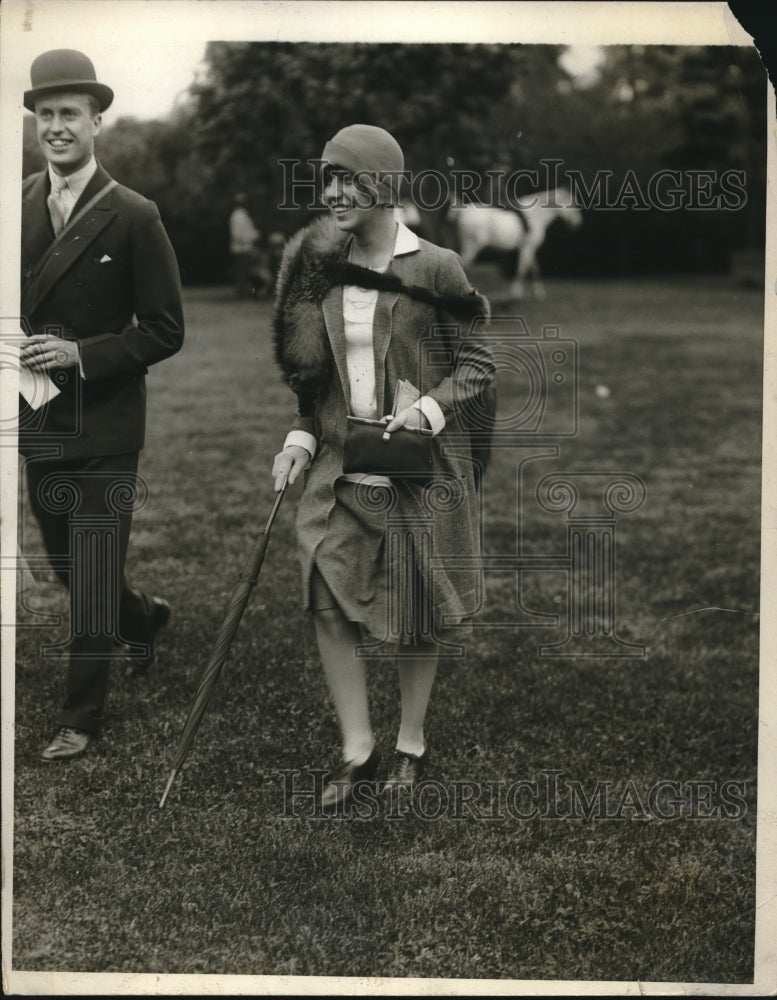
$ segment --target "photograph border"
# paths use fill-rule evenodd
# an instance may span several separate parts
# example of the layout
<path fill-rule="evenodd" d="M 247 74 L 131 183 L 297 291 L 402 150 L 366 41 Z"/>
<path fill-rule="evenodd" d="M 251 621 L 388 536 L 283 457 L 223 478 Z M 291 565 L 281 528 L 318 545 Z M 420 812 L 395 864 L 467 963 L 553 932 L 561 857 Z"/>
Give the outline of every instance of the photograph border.
<path fill-rule="evenodd" d="M 13 305 L 19 301 L 18 250 L 21 224 L 20 191 L 22 152 L 22 92 L 28 85 L 30 51 L 79 44 L 79 5 L 90 26 L 87 48 L 96 50 L 123 32 L 123 45 L 134 45 L 145 27 L 153 26 L 154 37 L 167 39 L 182 32 L 184 40 L 243 40 L 344 42 L 349 41 L 520 42 L 524 43 L 749 45 L 753 42 L 725 3 L 450 3 L 426 2 L 378 3 L 384 15 L 376 19 L 372 2 L 288 3 L 199 0 L 3 0 L 0 39 L 0 198 L 3 208 L 0 253 L 0 339 L 19 336 Z M 18 470 L 13 440 L 6 435 L 0 448 L 0 486 L 2 490 L 2 560 L 0 567 L 2 630 L 2 843 L 4 870 L 2 905 L 3 982 L 5 993 L 25 995 L 161 995 L 356 994 L 537 995 L 662 995 L 675 992 L 697 995 L 767 995 L 777 988 L 777 809 L 777 679 L 773 670 L 777 597 L 777 470 L 773 432 L 777 424 L 777 237 L 775 233 L 775 99 L 773 85 L 768 96 L 767 220 L 764 335 L 764 375 L 762 491 L 762 552 L 755 983 L 739 985 L 585 981 L 340 978 L 334 977 L 64 973 L 15 971 L 12 962 L 13 841 L 16 558 L 7 555 L 16 551 Z M 16 372 L 3 367 L 0 397 L 0 428 L 12 426 L 16 408 Z M 56 30 L 63 17 L 73 31 Z M 100 62 L 110 65 L 109 53 Z"/>

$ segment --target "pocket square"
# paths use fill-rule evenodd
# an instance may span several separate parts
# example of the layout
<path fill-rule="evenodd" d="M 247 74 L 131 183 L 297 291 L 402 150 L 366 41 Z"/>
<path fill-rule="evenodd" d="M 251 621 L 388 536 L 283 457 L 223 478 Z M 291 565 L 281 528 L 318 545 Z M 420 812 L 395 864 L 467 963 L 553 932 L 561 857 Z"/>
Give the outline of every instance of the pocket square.
<path fill-rule="evenodd" d="M 103 263 L 110 262 L 112 259 L 109 255 L 105 254 L 100 258 L 99 263 Z"/>

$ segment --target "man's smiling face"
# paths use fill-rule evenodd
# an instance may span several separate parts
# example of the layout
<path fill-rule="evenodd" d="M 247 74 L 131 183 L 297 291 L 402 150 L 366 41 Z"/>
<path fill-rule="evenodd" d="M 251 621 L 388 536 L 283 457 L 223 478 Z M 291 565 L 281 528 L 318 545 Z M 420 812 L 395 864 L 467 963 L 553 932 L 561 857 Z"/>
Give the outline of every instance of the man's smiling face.
<path fill-rule="evenodd" d="M 93 99 L 88 94 L 64 92 L 40 98 L 35 104 L 37 135 L 42 152 L 57 173 L 64 175 L 71 174 L 85 165 L 93 153 L 95 137 L 100 133 L 101 117 Z"/>

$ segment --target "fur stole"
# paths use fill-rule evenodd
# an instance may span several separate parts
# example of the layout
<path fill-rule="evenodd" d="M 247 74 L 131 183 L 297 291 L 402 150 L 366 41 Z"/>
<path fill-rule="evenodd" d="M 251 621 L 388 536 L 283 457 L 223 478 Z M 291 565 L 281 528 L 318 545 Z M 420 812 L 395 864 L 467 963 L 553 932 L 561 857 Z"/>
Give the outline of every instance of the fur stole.
<path fill-rule="evenodd" d="M 321 306 L 326 295 L 334 286 L 352 284 L 360 287 L 400 293 L 437 307 L 463 322 L 488 314 L 488 300 L 476 293 L 458 296 L 441 296 L 422 286 L 406 284 L 392 272 L 381 273 L 348 262 L 342 254 L 348 236 L 340 233 L 330 216 L 316 220 L 296 234 L 287 244 L 277 279 L 273 323 L 275 357 L 286 381 L 299 397 L 301 414 L 310 414 L 319 388 L 332 377 L 334 364 Z"/>

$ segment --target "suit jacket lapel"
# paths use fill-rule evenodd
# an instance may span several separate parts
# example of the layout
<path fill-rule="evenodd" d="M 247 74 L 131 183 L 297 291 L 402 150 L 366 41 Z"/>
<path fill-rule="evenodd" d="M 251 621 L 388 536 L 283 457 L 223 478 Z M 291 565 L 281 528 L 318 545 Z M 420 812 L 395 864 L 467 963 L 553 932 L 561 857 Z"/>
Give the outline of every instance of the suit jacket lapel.
<path fill-rule="evenodd" d="M 376 378 L 376 394 L 379 415 L 383 415 L 386 408 L 385 393 L 385 361 L 392 333 L 393 319 L 393 312 L 401 293 L 385 291 L 379 293 L 373 324 L 373 338 Z M 412 263 L 413 253 L 403 253 L 398 256 L 393 256 L 387 271 L 394 273 L 405 284 L 411 283 L 415 273 Z M 378 373 L 384 373 L 382 377 Z"/>
<path fill-rule="evenodd" d="M 348 410 L 350 413 L 350 387 L 348 378 L 345 345 L 343 310 L 343 285 L 334 285 L 327 293 L 322 303 L 323 314 L 327 332 Z"/>
<path fill-rule="evenodd" d="M 98 163 L 97 168 L 95 172 L 82 192 L 71 213 L 71 217 L 75 216 L 88 201 L 103 187 L 112 179 L 104 168 Z"/>
<path fill-rule="evenodd" d="M 47 249 L 54 237 L 47 206 L 47 197 L 49 189 L 47 172 L 43 171 L 24 197 L 22 207 L 22 269 L 24 278 L 30 277 L 36 263 Z"/>
<path fill-rule="evenodd" d="M 399 297 L 400 292 L 379 292 L 377 299 L 373 321 L 373 345 L 376 386 L 376 396 L 377 410 L 379 419 L 384 415 L 386 405 L 385 396 L 385 362 L 392 331 L 392 315 L 394 307 Z"/>
<path fill-rule="evenodd" d="M 54 285 L 71 266 L 77 261 L 103 229 L 112 221 L 116 213 L 111 207 L 112 199 L 110 194 L 92 208 L 72 227 L 51 256 L 47 259 L 38 273 L 33 275 L 25 285 L 22 296 L 22 314 L 30 317 Z M 97 170 L 71 212 L 74 216 L 111 178 L 99 165 Z M 44 211 L 48 212 L 43 197 Z"/>

